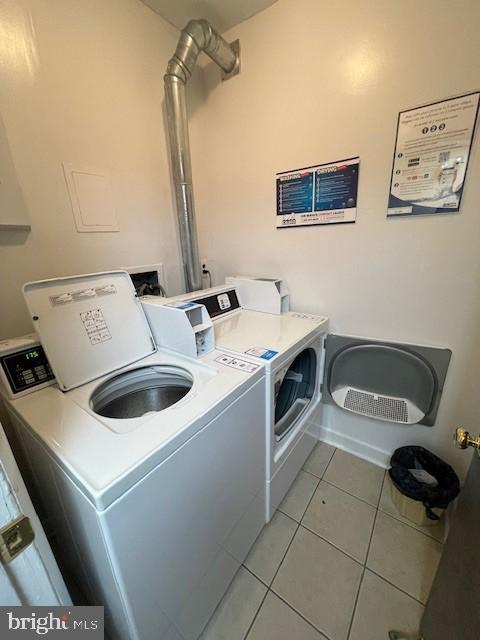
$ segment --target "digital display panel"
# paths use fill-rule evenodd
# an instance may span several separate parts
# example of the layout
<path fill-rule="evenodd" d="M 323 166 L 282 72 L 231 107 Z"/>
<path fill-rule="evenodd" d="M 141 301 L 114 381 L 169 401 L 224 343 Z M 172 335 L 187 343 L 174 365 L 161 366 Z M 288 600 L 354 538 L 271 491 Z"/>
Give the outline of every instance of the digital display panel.
<path fill-rule="evenodd" d="M 13 393 L 18 393 L 34 386 L 45 383 L 55 378 L 42 346 L 39 345 L 34 347 L 2 357 L 1 364 L 10 385 Z"/>
<path fill-rule="evenodd" d="M 195 299 L 195 302 L 199 304 L 203 304 L 206 308 L 211 318 L 214 318 L 236 309 L 240 308 L 240 306 L 235 290 L 233 289 L 219 295 L 217 294 L 213 294 L 207 297 Z"/>

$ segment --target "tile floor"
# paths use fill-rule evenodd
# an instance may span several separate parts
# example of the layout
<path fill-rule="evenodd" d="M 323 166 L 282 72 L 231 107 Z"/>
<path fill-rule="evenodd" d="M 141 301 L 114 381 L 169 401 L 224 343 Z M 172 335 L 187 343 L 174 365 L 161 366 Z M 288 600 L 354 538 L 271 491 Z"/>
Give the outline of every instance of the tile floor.
<path fill-rule="evenodd" d="M 390 496 L 390 479 L 383 469 L 324 443 L 318 443 L 272 520 L 260 535 L 202 636 L 202 640 L 386 640 L 390 629 L 399 630 L 415 638 L 423 610 L 440 557 L 444 535 L 443 524 L 432 527 L 416 527 L 398 515 Z"/>

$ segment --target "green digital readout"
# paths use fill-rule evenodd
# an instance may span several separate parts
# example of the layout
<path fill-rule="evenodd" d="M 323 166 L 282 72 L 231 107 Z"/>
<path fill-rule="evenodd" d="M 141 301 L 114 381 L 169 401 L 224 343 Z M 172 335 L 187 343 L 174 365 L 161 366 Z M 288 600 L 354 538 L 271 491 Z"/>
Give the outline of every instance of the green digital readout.
<path fill-rule="evenodd" d="M 35 350 L 28 352 L 25 355 L 26 360 L 29 360 L 34 359 L 39 357 L 39 352 Z"/>

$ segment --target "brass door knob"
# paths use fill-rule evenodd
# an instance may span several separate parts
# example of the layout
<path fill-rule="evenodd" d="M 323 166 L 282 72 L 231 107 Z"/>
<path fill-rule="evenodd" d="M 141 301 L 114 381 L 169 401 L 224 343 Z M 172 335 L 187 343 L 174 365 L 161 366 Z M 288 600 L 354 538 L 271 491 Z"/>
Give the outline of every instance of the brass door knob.
<path fill-rule="evenodd" d="M 471 436 L 469 432 L 462 427 L 458 427 L 455 432 L 454 437 L 454 442 L 456 447 L 460 449 L 465 449 L 470 446 L 475 448 L 480 449 L 480 436 Z"/>

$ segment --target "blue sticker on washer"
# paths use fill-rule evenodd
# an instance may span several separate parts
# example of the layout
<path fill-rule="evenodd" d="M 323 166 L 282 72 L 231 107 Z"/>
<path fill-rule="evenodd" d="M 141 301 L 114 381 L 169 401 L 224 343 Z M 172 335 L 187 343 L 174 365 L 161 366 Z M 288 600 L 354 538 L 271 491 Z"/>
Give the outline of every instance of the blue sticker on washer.
<path fill-rule="evenodd" d="M 260 356 L 262 358 L 266 360 L 269 360 L 276 356 L 278 353 L 277 351 L 271 350 L 267 350 L 264 354 Z"/>
<path fill-rule="evenodd" d="M 273 359 L 279 352 L 269 349 L 256 347 L 246 350 L 245 353 L 267 360 Z"/>
<path fill-rule="evenodd" d="M 184 310 L 187 309 L 197 306 L 197 304 L 195 303 L 187 302 L 185 303 L 173 303 L 166 305 L 168 306 Z"/>

